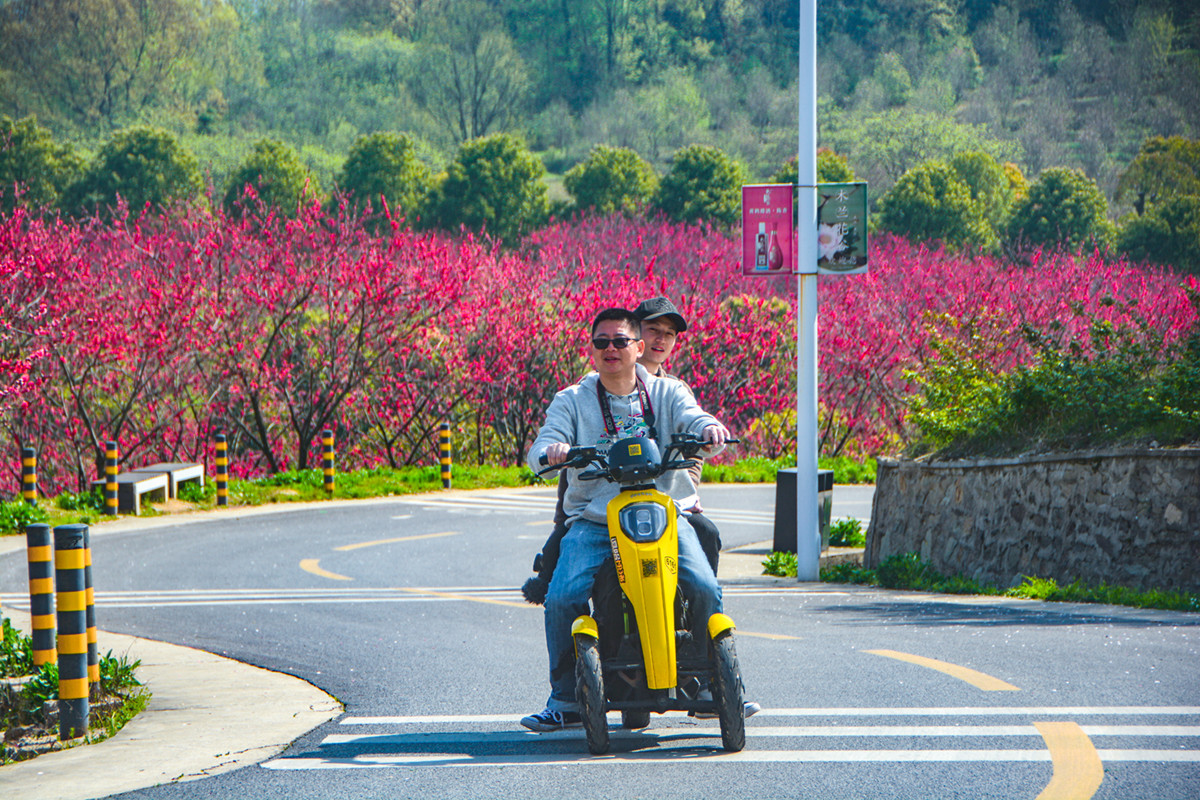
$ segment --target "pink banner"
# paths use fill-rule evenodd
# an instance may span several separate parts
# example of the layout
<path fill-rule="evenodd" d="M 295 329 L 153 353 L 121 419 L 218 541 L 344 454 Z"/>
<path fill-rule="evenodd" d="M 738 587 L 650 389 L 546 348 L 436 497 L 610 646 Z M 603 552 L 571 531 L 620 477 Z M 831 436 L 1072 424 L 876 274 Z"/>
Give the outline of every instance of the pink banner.
<path fill-rule="evenodd" d="M 796 273 L 793 188 L 790 184 L 742 186 L 743 212 L 742 217 L 743 239 L 743 275 L 769 275 L 792 274 Z"/>

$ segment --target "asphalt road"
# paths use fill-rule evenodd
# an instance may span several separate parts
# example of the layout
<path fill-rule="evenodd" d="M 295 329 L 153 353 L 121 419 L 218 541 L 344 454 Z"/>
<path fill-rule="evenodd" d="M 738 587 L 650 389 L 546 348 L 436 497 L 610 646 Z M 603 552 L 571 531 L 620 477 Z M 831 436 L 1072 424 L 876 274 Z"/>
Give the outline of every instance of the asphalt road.
<path fill-rule="evenodd" d="M 128 798 L 675 797 L 764 798 L 1200 798 L 1200 621 L 1195 615 L 990 599 L 934 597 L 853 587 L 749 580 L 725 584 L 726 611 L 738 621 L 738 650 L 749 696 L 765 708 L 748 722 L 748 745 L 740 755 L 721 752 L 718 724 L 671 714 L 656 719 L 650 730 L 616 737 L 611 756 L 589 758 L 579 731 L 537 736 L 518 727 L 519 716 L 541 709 L 547 690 L 541 611 L 523 602 L 517 590 L 550 527 L 551 489 L 435 495 L 111 534 L 95 528 L 93 555 L 100 628 L 193 646 L 305 678 L 344 702 L 347 715 L 309 733 L 276 759 L 216 777 L 121 795 Z M 729 550 L 750 550 L 772 537 L 773 487 L 705 487 L 705 502 Z M 838 489 L 833 516 L 869 517 L 869 501 Z M 24 562 L 15 553 L 0 560 L 0 586 L 23 585 Z"/>

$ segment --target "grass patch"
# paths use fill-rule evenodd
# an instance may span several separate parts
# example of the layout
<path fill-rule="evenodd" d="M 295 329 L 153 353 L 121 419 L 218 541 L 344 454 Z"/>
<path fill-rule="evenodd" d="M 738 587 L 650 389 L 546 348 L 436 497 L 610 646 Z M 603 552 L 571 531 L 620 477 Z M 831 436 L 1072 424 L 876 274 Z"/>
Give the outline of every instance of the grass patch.
<path fill-rule="evenodd" d="M 1160 590 L 1142 590 L 1105 584 L 1090 586 L 1078 581 L 1062 587 L 1053 579 L 1026 576 L 1020 585 L 1005 590 L 962 576 L 943 576 L 914 552 L 889 556 L 874 570 L 851 564 L 841 564 L 820 570 L 820 579 L 825 582 L 872 585 L 895 589 L 926 591 L 934 593 L 1018 597 L 1049 601 L 1090 603 L 1191 612 L 1200 612 L 1200 594 Z M 796 577 L 796 558 L 794 554 L 773 552 L 763 563 L 764 574 L 785 577 Z"/>
<path fill-rule="evenodd" d="M 774 483 L 779 470 L 796 468 L 795 458 L 785 457 L 781 458 L 749 457 L 730 464 L 715 465 L 707 462 L 703 465 L 702 480 L 711 483 Z M 835 484 L 874 484 L 876 477 L 876 460 L 870 457 L 864 462 L 858 462 L 844 456 L 833 458 L 819 458 L 818 468 L 833 470 Z"/>

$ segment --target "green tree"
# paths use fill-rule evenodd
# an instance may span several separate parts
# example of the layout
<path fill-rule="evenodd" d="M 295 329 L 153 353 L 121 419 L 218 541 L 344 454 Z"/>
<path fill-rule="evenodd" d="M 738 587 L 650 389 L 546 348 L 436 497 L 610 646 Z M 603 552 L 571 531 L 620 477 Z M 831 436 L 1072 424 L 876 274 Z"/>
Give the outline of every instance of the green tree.
<path fill-rule="evenodd" d="M 591 209 L 604 214 L 620 211 L 635 211 L 647 205 L 657 188 L 658 180 L 649 164 L 630 149 L 597 145 L 592 150 L 587 159 L 569 170 L 564 177 L 564 186 L 574 199 L 579 209 Z"/>
<path fill-rule="evenodd" d="M 106 143 L 78 181 L 70 186 L 62 198 L 62 207 L 69 213 L 78 215 L 96 212 L 107 215 L 122 199 L 133 213 L 138 213 L 145 207 L 165 207 L 177 202 L 191 202 L 198 196 L 203 186 L 198 164 L 194 156 L 180 145 L 174 135 L 161 129 L 138 126 L 118 132 Z"/>
<path fill-rule="evenodd" d="M 292 147 L 276 140 L 262 139 L 255 143 L 246 159 L 231 176 L 222 204 L 228 213 L 251 209 L 259 205 L 266 210 L 275 209 L 288 216 L 295 216 L 302 200 L 307 196 L 316 196 L 319 192 L 314 179 L 305 169 L 297 153 Z"/>
<path fill-rule="evenodd" d="M 31 209 L 48 208 L 56 205 L 60 195 L 71 182 L 77 178 L 82 168 L 82 162 L 70 146 L 56 143 L 50 131 L 39 126 L 33 116 L 14 121 L 6 115 L 0 115 L 0 212 L 9 215 L 18 204 Z"/>
<path fill-rule="evenodd" d="M 528 75 L 524 62 L 495 12 L 484 3 L 471 0 L 467 2 L 436 6 L 432 5 L 425 35 L 420 40 L 415 73 L 410 83 L 417 100 L 458 141 L 477 138 L 505 127 L 520 114 L 528 96 Z"/>
<path fill-rule="evenodd" d="M 1107 219 L 1107 202 L 1096 183 L 1080 171 L 1060 167 L 1044 170 L 1030 186 L 1028 196 L 1016 202 L 1008 227 L 1009 244 L 1019 249 L 1036 248 L 1061 249 L 1074 251 L 1086 246 L 1103 246 L 1109 242 L 1114 232 L 1113 226 Z"/>
<path fill-rule="evenodd" d="M 530 229 L 544 222 L 549 212 L 548 190 L 544 181 L 545 169 L 540 160 L 530 152 L 520 140 L 509 134 L 495 134 L 464 142 L 449 166 L 433 201 L 433 222 L 443 228 L 452 229 L 462 226 L 475 231 L 483 231 L 505 242 L 513 242 Z"/>
<path fill-rule="evenodd" d="M 954 156 L 950 162 L 950 166 L 969 189 L 972 201 L 976 203 L 977 210 L 995 233 L 1001 231 L 1016 197 L 1013 186 L 1003 166 L 991 155 L 980 151 L 968 151 Z"/>
<path fill-rule="evenodd" d="M 416 216 L 423 204 L 431 182 L 430 170 L 417 156 L 415 143 L 409 135 L 390 133 L 377 133 L 359 138 L 352 147 L 337 182 L 340 189 L 350 194 L 354 203 L 360 206 L 369 203 L 376 207 L 382 195 L 394 215 Z"/>
<path fill-rule="evenodd" d="M 879 228 L 916 241 L 940 241 L 953 248 L 972 246 L 989 247 L 995 243 L 994 234 L 981 215 L 968 186 L 953 168 L 939 161 L 929 161 L 905 173 L 880 200 L 876 220 Z"/>
<path fill-rule="evenodd" d="M 676 152 L 671 161 L 667 174 L 662 178 L 653 202 L 654 207 L 673 220 L 685 222 L 705 222 L 724 225 L 733 225 L 739 220 L 741 207 L 741 188 L 747 181 L 745 168 L 719 149 L 704 145 L 691 145 Z"/>
<path fill-rule="evenodd" d="M 1200 195 L 1182 195 L 1161 200 L 1153 205 L 1146 214 L 1131 218 L 1120 231 L 1118 238 L 1118 249 L 1134 261 L 1147 261 L 1194 274 L 1200 274 Z"/>
<path fill-rule="evenodd" d="M 112 127 L 135 120 L 146 108 L 167 106 L 203 92 L 194 82 L 206 73 L 203 55 L 212 30 L 229 30 L 226 4 L 187 0 L 43 0 L 0 4 L 0 60 L 11 73 L 11 96 L 31 105 L 48 118 L 58 118 L 86 128 Z"/>
<path fill-rule="evenodd" d="M 817 154 L 817 181 L 823 183 L 847 183 L 856 181 L 854 173 L 846 158 L 827 148 L 819 148 Z M 793 156 L 774 174 L 766 182 L 773 184 L 796 184 L 798 180 L 797 157 Z"/>
<path fill-rule="evenodd" d="M 1191 195 L 1200 195 L 1200 141 L 1175 136 L 1171 137 L 1152 137 L 1143 143 L 1137 156 L 1120 177 L 1114 200 L 1120 201 L 1132 195 L 1136 212 L 1140 215 L 1146 213 L 1148 207 L 1163 198 Z"/>

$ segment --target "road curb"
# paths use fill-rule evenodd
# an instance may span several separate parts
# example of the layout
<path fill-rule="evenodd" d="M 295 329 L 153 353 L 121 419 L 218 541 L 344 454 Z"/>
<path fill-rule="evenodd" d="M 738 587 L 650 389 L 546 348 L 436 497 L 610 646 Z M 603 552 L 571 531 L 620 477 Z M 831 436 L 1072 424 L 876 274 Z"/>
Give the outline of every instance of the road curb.
<path fill-rule="evenodd" d="M 153 695 L 147 707 L 114 736 L 102 742 L 45 754 L 30 760 L 0 767 L 0 796 L 34 800 L 89 800 L 166 783 L 195 780 L 258 763 L 279 753 L 309 731 L 343 713 L 341 702 L 302 679 L 260 668 L 193 648 L 102 631 L 99 635 L 100 652 L 142 661 L 137 674 Z M 29 615 L 6 608 L 4 613 L 16 627 L 29 631 Z"/>

